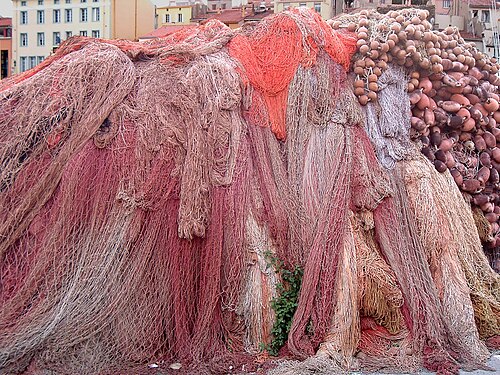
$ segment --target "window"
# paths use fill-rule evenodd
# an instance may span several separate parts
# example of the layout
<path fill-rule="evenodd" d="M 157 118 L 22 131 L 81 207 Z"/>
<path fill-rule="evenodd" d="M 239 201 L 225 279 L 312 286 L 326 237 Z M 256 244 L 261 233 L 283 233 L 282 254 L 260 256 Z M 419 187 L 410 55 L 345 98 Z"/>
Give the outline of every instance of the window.
<path fill-rule="evenodd" d="M 21 1 L 21 6 L 26 6 L 27 5 L 27 1 Z"/>
<path fill-rule="evenodd" d="M 95 3 L 99 2 L 99 0 L 93 0 L 94 4 Z"/>
<path fill-rule="evenodd" d="M 86 38 L 87 34 L 87 31 L 80 31 L 79 35 L 80 33 L 80 36 L 85 36 Z"/>
<path fill-rule="evenodd" d="M 81 8 L 80 11 L 80 22 L 87 22 L 88 20 L 88 12 L 87 8 Z"/>
<path fill-rule="evenodd" d="M 92 30 L 92 37 L 95 38 L 99 38 L 100 36 L 100 31 L 98 30 Z"/>
<path fill-rule="evenodd" d="M 66 31 L 66 39 L 70 39 L 68 38 L 72 37 L 72 31 Z"/>
<path fill-rule="evenodd" d="M 169 23 L 171 22 L 170 19 L 170 14 L 166 14 L 165 17 L 165 23 Z"/>
<path fill-rule="evenodd" d="M 40 46 L 45 46 L 45 33 L 43 32 L 38 32 L 37 35 L 37 45 Z"/>
<path fill-rule="evenodd" d="M 481 14 L 482 18 L 481 17 L 482 22 L 487 23 L 491 22 L 490 21 L 490 11 L 488 10 L 483 10 Z"/>
<path fill-rule="evenodd" d="M 224 3 L 221 5 L 221 9 L 226 9 L 226 3 Z"/>
<path fill-rule="evenodd" d="M 183 22 L 183 14 L 179 13 L 178 15 L 177 22 L 179 22 L 179 23 Z"/>
<path fill-rule="evenodd" d="M 500 42 L 500 36 L 499 32 L 495 31 L 493 34 L 493 39 Z"/>
<path fill-rule="evenodd" d="M 21 11 L 20 14 L 20 24 L 27 24 L 28 22 L 28 12 L 26 11 Z"/>
<path fill-rule="evenodd" d="M 314 3 L 314 9 L 317 13 L 321 13 L 321 3 Z"/>
<path fill-rule="evenodd" d="M 67 23 L 71 23 L 72 21 L 72 9 L 65 9 L 65 22 Z"/>
<path fill-rule="evenodd" d="M 20 60 L 20 72 L 23 72 L 27 70 L 27 57 L 21 57 Z"/>
<path fill-rule="evenodd" d="M 53 32 L 53 45 L 56 46 L 60 44 L 61 43 L 60 32 Z"/>
<path fill-rule="evenodd" d="M 81 3 L 87 3 L 87 0 L 80 0 Z"/>
<path fill-rule="evenodd" d="M 97 22 L 100 21 L 100 8 L 96 7 L 97 8 L 92 8 L 92 20 L 93 22 Z"/>
<path fill-rule="evenodd" d="M 43 56 L 38 56 L 37 59 L 37 63 L 39 64 L 44 61 L 45 57 Z"/>
<path fill-rule="evenodd" d="M 212 10 L 216 10 L 217 9 L 217 5 L 216 4 L 212 4 Z"/>
<path fill-rule="evenodd" d="M 53 23 L 60 23 L 61 21 L 61 11 L 60 9 L 56 9 L 54 10 L 53 11 Z"/>
<path fill-rule="evenodd" d="M 38 5 L 43 5 L 44 4 L 44 0 L 38 0 Z"/>
<path fill-rule="evenodd" d="M 37 23 L 40 24 L 44 24 L 45 19 L 45 15 L 44 10 L 38 10 L 37 13 Z"/>
<path fill-rule="evenodd" d="M 28 34 L 26 33 L 20 33 L 20 46 L 23 47 L 27 47 L 28 45 Z"/>
<path fill-rule="evenodd" d="M 299 3 L 299 7 L 305 7 L 308 5 L 306 3 L 302 2 L 303 3 Z"/>
<path fill-rule="evenodd" d="M 65 0 L 66 5 L 67 4 L 71 4 L 71 0 Z"/>
<path fill-rule="evenodd" d="M 54 0 L 54 5 L 59 5 L 60 4 L 60 0 Z"/>
<path fill-rule="evenodd" d="M 443 0 L 442 6 L 444 7 L 442 8 L 450 8 L 451 6 L 451 0 Z"/>
<path fill-rule="evenodd" d="M 33 68 L 37 65 L 37 60 L 36 56 L 30 56 L 29 59 L 29 67 L 30 69 Z"/>

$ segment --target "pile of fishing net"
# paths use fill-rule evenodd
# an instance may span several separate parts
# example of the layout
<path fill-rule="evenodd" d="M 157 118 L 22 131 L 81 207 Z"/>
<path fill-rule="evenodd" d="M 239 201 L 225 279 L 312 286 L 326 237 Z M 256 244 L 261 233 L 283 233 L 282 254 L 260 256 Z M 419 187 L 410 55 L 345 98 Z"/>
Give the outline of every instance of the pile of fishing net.
<path fill-rule="evenodd" d="M 239 373 L 267 368 L 273 374 L 336 373 L 349 370 L 415 371 L 422 367 L 444 374 L 455 374 L 460 369 L 483 368 L 490 354 L 487 347 L 498 348 L 500 341 L 500 280 L 485 257 L 473 212 L 448 171 L 438 172 L 411 138 L 410 103 L 406 87 L 411 71 L 389 61 L 378 77 L 376 98 L 361 106 L 354 92 L 351 61 L 359 59 L 358 36 L 342 27 L 335 30 L 312 11 L 300 8 L 272 16 L 234 31 L 216 21 L 148 43 L 72 38 L 39 67 L 0 83 L 0 372 L 19 374 L 76 374 L 148 373 L 148 362 L 180 362 L 184 373 Z"/>

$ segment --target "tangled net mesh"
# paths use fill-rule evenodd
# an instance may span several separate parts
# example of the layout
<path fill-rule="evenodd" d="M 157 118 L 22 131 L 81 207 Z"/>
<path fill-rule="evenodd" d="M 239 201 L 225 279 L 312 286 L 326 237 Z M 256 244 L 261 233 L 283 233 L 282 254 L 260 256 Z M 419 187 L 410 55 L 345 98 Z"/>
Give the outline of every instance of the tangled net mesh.
<path fill-rule="evenodd" d="M 343 372 L 352 369 L 414 371 L 423 366 L 441 373 L 457 373 L 459 368 L 481 368 L 489 354 L 483 340 L 495 343 L 499 334 L 499 279 L 485 258 L 472 212 L 449 174 L 439 174 L 410 141 L 408 96 L 401 84 L 406 72 L 391 64 L 380 78 L 379 101 L 362 108 L 353 92 L 349 66 L 356 48 L 356 37 L 347 31 L 335 31 L 313 11 L 301 9 L 279 13 L 258 24 L 234 31 L 216 21 L 148 43 L 72 38 L 39 67 L 0 83 L 0 370 L 9 373 L 147 373 L 146 364 L 154 361 L 181 362 L 186 373 L 226 373 L 230 368 L 242 372 L 271 367 L 270 374 Z M 279 361 L 263 364 L 262 346 L 270 345 L 277 316 L 272 304 L 280 295 L 283 279 L 267 260 L 269 255 L 281 260 L 284 266 L 303 268 L 300 292 Z"/>

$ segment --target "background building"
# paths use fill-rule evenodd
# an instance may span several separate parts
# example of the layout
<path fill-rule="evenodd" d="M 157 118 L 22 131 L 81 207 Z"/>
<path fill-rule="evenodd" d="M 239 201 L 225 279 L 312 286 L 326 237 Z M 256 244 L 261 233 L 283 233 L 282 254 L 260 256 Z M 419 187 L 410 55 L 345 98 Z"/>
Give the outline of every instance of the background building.
<path fill-rule="evenodd" d="M 12 49 L 13 57 L 13 69 L 15 73 L 21 72 L 33 67 L 45 59 L 63 41 L 74 35 L 78 35 L 99 38 L 119 38 L 136 40 L 139 36 L 148 32 L 154 28 L 154 5 L 148 0 L 12 0 L 14 6 L 12 23 L 13 27 Z"/>
<path fill-rule="evenodd" d="M 500 19 L 500 2 L 489 0 L 467 0 L 468 9 L 468 16 L 467 21 L 468 31 L 475 36 L 479 37 L 482 42 L 482 51 L 493 57 L 500 57 L 500 44 L 498 24 Z"/>
<path fill-rule="evenodd" d="M 156 6 L 156 21 L 157 27 L 168 26 L 179 26 L 192 24 L 191 19 L 195 17 L 201 12 L 206 11 L 207 7 L 206 5 L 197 0 L 182 0 L 178 1 L 165 1 L 162 5 Z"/>
<path fill-rule="evenodd" d="M 304 6 L 302 7 L 313 8 L 317 12 L 321 14 L 322 18 L 327 19 L 334 17 L 335 15 L 343 12 L 347 5 L 343 0 L 302 1 L 292 0 L 275 0 L 274 5 L 274 11 L 277 13 L 292 7 L 297 7 Z"/>

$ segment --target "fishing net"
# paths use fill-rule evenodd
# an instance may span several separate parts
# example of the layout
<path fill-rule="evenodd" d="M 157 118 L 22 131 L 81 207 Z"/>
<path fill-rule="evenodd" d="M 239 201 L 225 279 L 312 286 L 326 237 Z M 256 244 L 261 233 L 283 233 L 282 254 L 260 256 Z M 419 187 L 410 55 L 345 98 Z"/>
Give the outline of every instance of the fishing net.
<path fill-rule="evenodd" d="M 459 368 L 482 368 L 489 354 L 484 343 L 498 347 L 500 305 L 499 280 L 482 251 L 477 223 L 486 218 L 472 212 L 449 174 L 440 174 L 418 153 L 411 139 L 408 97 L 403 84 L 408 72 L 391 64 L 379 78 L 378 100 L 362 109 L 351 86 L 350 63 L 356 48 L 356 36 L 344 30 L 335 31 L 314 12 L 300 7 L 233 31 L 216 20 L 148 43 L 71 38 L 37 68 L 0 82 L 0 372 L 16 374 L 58 373 L 69 374 L 148 373 L 147 363 L 157 362 L 167 370 L 168 364 L 180 362 L 184 373 L 210 374 L 269 370 L 271 374 L 336 373 L 353 370 L 417 371 L 422 366 L 441 373 L 457 373 Z M 300 270 L 301 279 L 292 287 L 282 270 Z M 269 355 L 277 337 L 284 338 L 276 360 Z M 293 301 L 283 301 L 283 291 L 299 290 Z M 294 307 L 285 314 L 279 308 L 281 302 Z"/>
<path fill-rule="evenodd" d="M 372 123 L 372 135 L 380 142 L 380 134 L 386 134 L 387 142 L 392 148 L 401 139 L 399 147 L 405 150 L 405 157 L 392 157 L 386 165 L 392 177 L 396 193 L 394 202 L 398 207 L 395 211 L 399 217 L 398 222 L 407 222 L 403 227 L 411 233 L 404 238 L 412 240 L 409 253 L 404 253 L 405 246 L 400 246 L 397 254 L 385 254 L 395 260 L 390 262 L 398 277 L 406 273 L 403 266 L 399 271 L 394 267 L 398 264 L 406 266 L 413 263 L 412 275 L 400 281 L 403 288 L 413 290 L 405 298 L 410 308 L 410 314 L 406 322 L 417 337 L 416 331 L 423 335 L 424 363 L 435 371 L 455 371 L 453 362 L 458 361 L 464 366 L 477 366 L 488 357 L 488 352 L 479 337 L 473 320 L 487 319 L 488 312 L 474 313 L 474 292 L 468 287 L 471 279 L 479 278 L 483 272 L 493 272 L 485 263 L 484 253 L 482 261 L 475 263 L 477 268 L 470 273 L 460 260 L 464 253 L 481 247 L 470 210 L 455 186 L 448 181 L 451 176 L 440 175 L 415 147 L 408 143 L 408 136 L 396 134 L 385 129 L 386 124 L 398 123 L 399 111 L 392 111 L 392 118 L 387 118 L 383 109 L 375 110 L 376 104 L 367 106 L 367 121 Z M 391 84 L 385 86 L 379 91 L 380 105 L 391 103 L 393 108 L 401 108 L 406 114 L 403 90 L 398 80 L 393 80 Z M 376 210 L 375 219 L 380 220 L 382 232 L 390 228 L 392 232 L 395 228 L 386 222 L 391 215 L 389 207 L 383 203 L 381 209 L 388 209 L 381 215 Z M 389 68 L 381 77 L 380 82 L 390 82 L 387 77 L 401 75 L 401 69 Z M 462 226 L 471 229 L 464 237 L 456 234 Z M 413 282 L 417 283 L 432 281 L 433 285 L 411 286 Z M 381 161 L 387 161 L 387 153 L 379 153 Z M 492 313 L 489 320 L 496 321 L 496 314 Z M 417 272 L 422 273 L 418 278 L 411 280 Z M 487 291 L 490 296 L 495 292 L 494 288 Z M 373 113 L 380 113 L 379 118 L 374 117 Z M 496 301 L 494 296 L 490 301 Z"/>

